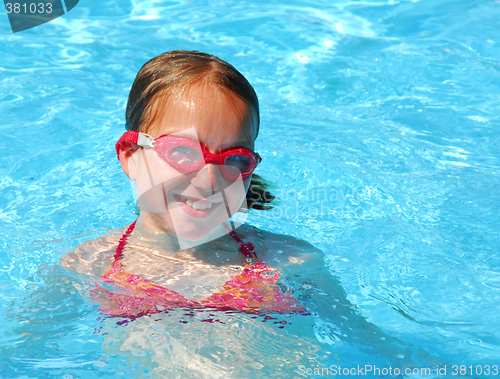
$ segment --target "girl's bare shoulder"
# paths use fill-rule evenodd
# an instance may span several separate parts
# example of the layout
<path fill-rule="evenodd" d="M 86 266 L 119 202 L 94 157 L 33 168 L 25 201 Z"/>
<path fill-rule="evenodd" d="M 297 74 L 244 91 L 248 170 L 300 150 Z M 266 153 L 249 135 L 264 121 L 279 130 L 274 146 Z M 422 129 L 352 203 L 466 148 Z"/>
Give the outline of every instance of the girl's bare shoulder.
<path fill-rule="evenodd" d="M 322 250 L 308 242 L 292 236 L 273 233 L 268 231 L 258 230 L 258 234 L 261 235 L 260 239 L 264 240 L 265 244 L 261 254 L 262 259 L 272 268 L 277 269 L 283 277 L 290 283 L 294 282 L 307 284 L 310 291 L 309 293 L 321 294 L 320 298 L 324 300 L 324 295 L 329 294 L 336 299 L 342 299 L 347 302 L 345 292 L 339 280 L 334 274 L 329 263 L 325 258 L 325 254 Z"/>
<path fill-rule="evenodd" d="M 274 233 L 269 231 L 262 230 L 252 226 L 247 226 L 243 231 L 248 240 L 256 246 L 256 251 L 260 258 L 272 266 L 278 265 L 288 267 L 288 271 L 293 269 L 297 269 L 303 265 L 310 267 L 318 265 L 324 265 L 324 253 L 318 248 L 308 242 L 292 236 Z"/>
<path fill-rule="evenodd" d="M 60 265 L 84 275 L 99 277 L 110 268 L 112 263 L 114 254 L 120 238 L 125 229 L 119 229 L 117 230 L 112 230 L 100 237 L 90 240 L 84 242 L 74 250 L 61 257 Z"/>

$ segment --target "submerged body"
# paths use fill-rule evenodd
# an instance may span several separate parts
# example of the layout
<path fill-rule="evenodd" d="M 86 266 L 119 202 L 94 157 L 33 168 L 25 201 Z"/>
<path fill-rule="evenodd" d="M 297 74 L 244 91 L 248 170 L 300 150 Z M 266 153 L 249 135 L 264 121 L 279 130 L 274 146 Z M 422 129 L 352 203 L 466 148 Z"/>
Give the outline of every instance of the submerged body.
<path fill-rule="evenodd" d="M 161 312 L 168 308 L 177 307 L 208 308 L 227 310 L 237 310 L 249 312 L 258 312 L 263 310 L 281 313 L 291 312 L 296 313 L 304 313 L 305 309 L 290 295 L 290 291 L 283 293 L 277 283 L 280 278 L 279 273 L 257 258 L 253 244 L 249 242 L 243 242 L 233 230 L 230 234 L 240 245 L 239 251 L 245 256 L 247 263 L 241 268 L 242 272 L 223 284 L 223 289 L 201 300 L 190 300 L 177 292 L 134 274 L 126 272 L 120 262 L 128 238 L 135 227 L 135 221 L 121 237 L 115 253 L 112 267 L 100 277 L 107 283 L 114 284 L 128 290 L 129 294 L 119 294 L 104 290 L 96 292 L 101 303 L 100 311 L 106 315 L 135 318 L 143 315 Z M 256 259 L 256 263 L 251 262 Z"/>
<path fill-rule="evenodd" d="M 251 226 L 246 225 L 239 228 L 237 236 L 230 234 L 195 248 L 176 251 L 169 251 L 158 246 L 158 234 L 152 235 L 139 226 L 132 232 L 133 227 L 126 231 L 115 231 L 96 240 L 89 241 L 62 259 L 62 265 L 83 274 L 94 276 L 99 287 L 93 291 L 94 299 L 101 304 L 100 310 L 104 315 L 133 318 L 162 311 L 176 307 L 211 308 L 222 310 L 237 310 L 252 313 L 307 313 L 306 308 L 293 296 L 292 291 L 297 291 L 287 278 L 298 274 L 299 263 L 315 260 L 322 265 L 320 252 L 304 242 L 285 236 L 279 244 L 276 240 L 274 249 L 266 248 L 264 244 L 265 233 Z M 283 245 L 296 246 L 290 254 L 282 254 Z M 241 252 L 249 246 L 254 258 Z M 107 284 L 113 286 L 110 290 L 103 288 Z M 162 241 L 170 240 L 166 234 Z M 276 265 L 266 264 L 273 261 Z"/>
<path fill-rule="evenodd" d="M 339 350 L 356 355 L 361 351 L 376 355 L 399 367 L 418 367 L 414 357 L 416 353 L 429 363 L 434 361 L 424 352 L 415 350 L 412 346 L 387 335 L 376 326 L 366 321 L 349 301 L 344 290 L 325 263 L 323 254 L 320 250 L 301 240 L 260 230 L 250 225 L 242 225 L 237 231 L 242 240 L 253 244 L 258 259 L 250 263 L 238 250 L 240 243 L 228 235 L 196 247 L 174 252 L 165 248 L 170 240 L 167 235 L 153 234 L 138 226 L 130 236 L 123 249 L 123 257 L 116 261 L 116 250 L 126 229 L 113 231 L 102 237 L 85 243 L 62 259 L 61 265 L 93 279 L 90 291 L 91 300 L 99 304 L 102 315 L 133 320 L 126 328 L 116 328 L 117 322 L 107 317 L 101 331 L 104 338 L 103 349 L 108 353 L 127 354 L 129 360 L 154 368 L 155 375 L 182 372 L 201 377 L 222 377 L 238 373 L 244 377 L 247 370 L 254 368 L 256 357 L 262 362 L 281 361 L 283 371 L 291 375 L 299 364 L 313 367 L 329 360 L 329 354 Z M 248 341 L 253 341 L 248 333 L 267 337 L 270 344 L 280 341 L 283 350 L 264 348 L 260 354 L 251 348 Z M 216 365 L 203 349 L 216 348 L 225 352 Z M 269 280 L 256 279 L 262 272 L 277 273 Z M 148 357 L 137 357 L 137 349 L 149 350 Z M 258 302 L 252 299 L 256 292 L 261 296 Z M 225 295 L 230 294 L 225 302 L 217 302 Z M 260 342 L 255 341 L 255 349 L 262 349 Z M 248 296 L 241 296 L 241 286 Z M 303 356 L 304 349 L 310 352 Z"/>

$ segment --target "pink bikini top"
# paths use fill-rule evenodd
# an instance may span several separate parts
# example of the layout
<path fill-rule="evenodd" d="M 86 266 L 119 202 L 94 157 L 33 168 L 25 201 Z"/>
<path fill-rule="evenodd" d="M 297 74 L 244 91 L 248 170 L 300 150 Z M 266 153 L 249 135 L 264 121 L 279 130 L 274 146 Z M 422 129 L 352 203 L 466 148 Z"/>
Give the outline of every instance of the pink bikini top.
<path fill-rule="evenodd" d="M 280 277 L 278 273 L 261 261 L 255 264 L 246 264 L 242 272 L 223 285 L 223 290 L 214 293 L 205 299 L 196 301 L 190 300 L 176 292 L 135 275 L 124 271 L 120 262 L 123 257 L 123 251 L 128 237 L 132 232 L 137 222 L 133 222 L 129 227 L 120 240 L 114 256 L 113 266 L 101 277 L 107 283 L 114 284 L 126 289 L 126 294 L 113 293 L 101 287 L 95 290 L 96 301 L 100 303 L 100 312 L 106 316 L 124 317 L 133 319 L 148 314 L 153 314 L 177 307 L 202 308 L 210 308 L 218 310 L 237 310 L 252 313 L 268 312 L 275 313 L 299 313 L 303 314 L 307 311 L 289 292 L 283 293 L 280 287 L 277 283 Z M 249 261 L 253 258 L 257 258 L 253 244 L 241 240 L 234 231 L 230 231 L 230 235 L 240 244 L 239 250 Z"/>

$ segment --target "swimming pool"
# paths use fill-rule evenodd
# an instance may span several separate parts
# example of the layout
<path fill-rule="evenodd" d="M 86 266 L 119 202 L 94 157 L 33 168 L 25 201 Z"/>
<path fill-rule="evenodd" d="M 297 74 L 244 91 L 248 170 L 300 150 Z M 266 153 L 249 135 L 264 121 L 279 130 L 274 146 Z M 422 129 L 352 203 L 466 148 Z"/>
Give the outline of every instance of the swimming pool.
<path fill-rule="evenodd" d="M 68 281 L 86 284 L 84 279 L 55 266 L 61 256 L 84 241 L 125 225 L 135 218 L 129 184 L 120 168 L 112 146 L 122 133 L 126 99 L 135 74 L 146 60 L 166 50 L 195 49 L 219 56 L 237 67 L 254 86 L 260 99 L 262 125 L 256 148 L 264 160 L 257 172 L 274 183 L 281 202 L 272 212 L 252 211 L 248 221 L 268 231 L 292 235 L 311 243 L 326 252 L 328 264 L 361 314 L 388 334 L 426 350 L 442 361 L 484 371 L 485 366 L 500 363 L 500 297 L 499 158 L 500 60 L 498 22 L 500 18 L 500 2 L 491 0 L 353 1 L 125 1 L 121 2 L 88 0 L 63 17 L 25 32 L 12 34 L 5 13 L 1 24 L 0 109 L 2 114 L 0 224 L 0 287 L 3 291 L 0 377 L 25 378 L 51 377 L 80 378 L 125 376 L 146 377 L 163 374 L 155 369 L 176 363 L 169 376 L 307 377 L 306 368 L 336 365 L 349 368 L 367 364 L 385 366 L 386 361 L 338 338 L 322 318 L 294 316 L 285 327 L 240 315 L 220 315 L 219 322 L 186 322 L 186 315 L 174 312 L 156 321 L 144 318 L 118 328 L 100 317 L 94 305 Z M 157 352 L 161 348 L 175 355 L 175 362 Z M 186 345 L 197 347 L 196 356 L 185 350 Z"/>

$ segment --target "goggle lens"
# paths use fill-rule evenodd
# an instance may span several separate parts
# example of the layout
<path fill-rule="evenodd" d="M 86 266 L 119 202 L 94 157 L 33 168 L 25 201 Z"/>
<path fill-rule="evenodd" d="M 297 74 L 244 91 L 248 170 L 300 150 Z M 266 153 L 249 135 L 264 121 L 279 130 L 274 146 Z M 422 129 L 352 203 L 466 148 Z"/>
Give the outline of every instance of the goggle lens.
<path fill-rule="evenodd" d="M 233 155 L 225 159 L 225 168 L 233 175 L 245 174 L 253 171 L 254 162 L 249 156 L 243 155 Z"/>
<path fill-rule="evenodd" d="M 190 146 L 174 146 L 174 147 L 166 149 L 164 156 L 169 160 L 177 165 L 190 166 L 198 163 L 203 157 L 202 151 L 199 150 Z"/>

